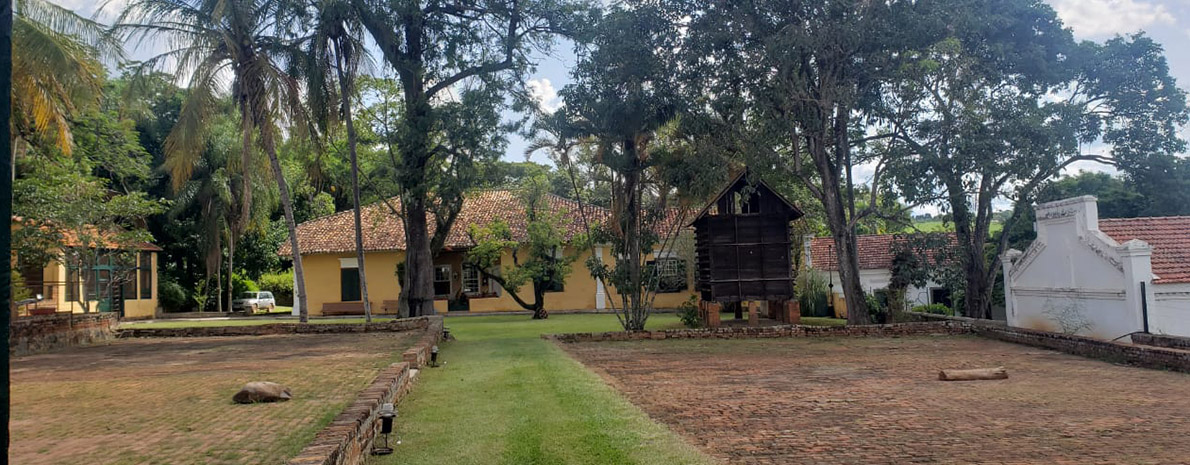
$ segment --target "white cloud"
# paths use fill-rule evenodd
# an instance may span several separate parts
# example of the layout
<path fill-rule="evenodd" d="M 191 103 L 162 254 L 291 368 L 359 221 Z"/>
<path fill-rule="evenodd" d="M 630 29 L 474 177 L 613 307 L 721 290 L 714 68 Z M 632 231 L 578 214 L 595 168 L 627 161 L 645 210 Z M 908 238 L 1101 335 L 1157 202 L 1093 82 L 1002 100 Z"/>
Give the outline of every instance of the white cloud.
<path fill-rule="evenodd" d="M 548 78 L 532 79 L 526 82 L 526 86 L 530 95 L 536 102 L 539 108 L 546 113 L 552 113 L 565 104 L 558 96 L 557 92 Z"/>
<path fill-rule="evenodd" d="M 1067 26 L 1071 27 L 1079 37 L 1100 37 L 1135 32 L 1156 24 L 1174 24 L 1176 19 L 1166 6 L 1143 0 L 1049 0 L 1052 5 Z"/>

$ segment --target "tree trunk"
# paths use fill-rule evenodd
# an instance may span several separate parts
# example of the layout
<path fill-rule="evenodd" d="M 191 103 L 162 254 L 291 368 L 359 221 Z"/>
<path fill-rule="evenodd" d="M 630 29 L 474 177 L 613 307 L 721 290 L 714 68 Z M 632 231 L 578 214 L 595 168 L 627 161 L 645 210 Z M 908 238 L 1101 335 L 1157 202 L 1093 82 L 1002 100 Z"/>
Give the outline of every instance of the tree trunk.
<path fill-rule="evenodd" d="M 351 175 L 353 194 L 354 232 L 361 292 L 366 322 L 372 322 L 372 311 L 369 300 L 365 267 L 365 255 L 363 245 L 361 209 L 358 160 L 357 155 L 357 137 L 353 122 L 351 110 L 351 97 L 353 93 L 342 66 L 342 62 L 347 59 L 343 55 L 341 46 L 335 40 L 336 56 L 336 70 L 340 84 L 342 108 L 347 129 L 349 154 L 350 154 Z"/>
<path fill-rule="evenodd" d="M 290 191 L 282 170 L 275 147 L 268 138 L 262 135 L 263 144 L 269 157 L 272 170 L 279 188 L 282 206 L 290 241 L 295 279 L 295 304 L 299 306 L 299 314 L 300 322 L 304 323 L 308 322 L 309 313 L 302 261 L 296 230 L 296 223 L 294 218 L 292 201 Z"/>
<path fill-rule="evenodd" d="M 533 313 L 532 319 L 538 320 L 539 319 L 548 319 L 549 314 L 544 308 L 544 287 L 540 283 L 534 282 L 533 286 L 534 290 L 535 302 L 532 309 Z"/>
<path fill-rule="evenodd" d="M 234 287 L 233 282 L 234 268 L 235 238 L 234 233 L 230 235 L 228 243 L 228 278 L 227 311 L 230 312 L 234 310 L 233 304 L 234 296 Z M 222 294 L 220 293 L 220 299 L 222 298 Z"/>
<path fill-rule="evenodd" d="M 642 296 L 641 247 L 640 237 L 641 233 L 639 196 L 640 184 L 640 166 L 635 139 L 627 139 L 622 142 L 622 146 L 626 160 L 631 164 L 624 175 L 624 190 L 625 200 L 623 211 L 625 227 L 624 231 L 626 244 L 625 251 L 628 266 L 630 287 L 628 294 L 629 317 L 626 330 L 635 331 L 644 329 L 647 309 L 643 308 Z"/>
<path fill-rule="evenodd" d="M 830 176 L 822 176 L 822 199 L 829 228 L 832 234 L 840 279 L 846 305 L 848 325 L 862 325 L 870 322 L 865 294 L 859 278 L 859 272 L 857 239 L 853 229 L 849 227 L 838 178 Z"/>
<path fill-rule="evenodd" d="M 433 275 L 433 257 L 431 251 L 427 225 L 427 214 L 423 198 L 410 198 L 405 204 L 406 255 L 405 268 L 408 287 L 403 289 L 410 309 L 410 316 L 434 315 L 434 302 Z"/>

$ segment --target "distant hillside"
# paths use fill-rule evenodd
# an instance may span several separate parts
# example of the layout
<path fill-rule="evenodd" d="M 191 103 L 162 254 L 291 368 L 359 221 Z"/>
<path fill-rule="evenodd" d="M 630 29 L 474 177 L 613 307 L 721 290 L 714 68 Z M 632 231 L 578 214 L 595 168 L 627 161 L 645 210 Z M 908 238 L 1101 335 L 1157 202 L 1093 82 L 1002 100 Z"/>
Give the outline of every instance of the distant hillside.
<path fill-rule="evenodd" d="M 905 232 L 915 232 L 919 230 L 922 232 L 950 232 L 954 231 L 954 224 L 940 220 L 928 220 L 926 221 L 914 221 L 913 226 L 905 229 Z M 1003 223 L 996 221 L 991 224 L 991 233 L 994 234 L 1003 229 Z"/>

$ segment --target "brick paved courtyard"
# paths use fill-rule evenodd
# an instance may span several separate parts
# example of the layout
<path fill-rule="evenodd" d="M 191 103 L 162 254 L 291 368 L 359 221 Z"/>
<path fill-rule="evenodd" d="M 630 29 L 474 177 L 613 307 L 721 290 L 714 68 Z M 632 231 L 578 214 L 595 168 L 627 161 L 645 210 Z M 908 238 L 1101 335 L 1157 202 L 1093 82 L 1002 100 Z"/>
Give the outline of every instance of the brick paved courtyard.
<path fill-rule="evenodd" d="M 1190 464 L 1190 375 L 1121 366 L 1024 346 L 972 337 L 716 340 L 684 340 L 567 344 L 562 346 L 628 396 L 631 401 L 705 451 L 732 464 L 1005 463 L 1119 464 L 1123 463 Z M 937 382 L 939 369 L 1006 366 L 1011 378 L 1001 381 Z"/>
<path fill-rule="evenodd" d="M 13 359 L 12 371 L 12 439 L 9 462 L 24 465 L 51 464 L 283 464 L 368 384 L 381 368 L 399 360 L 401 352 L 413 342 L 413 335 L 404 333 L 351 334 L 121 340 L 108 344 Z M 293 388 L 295 400 L 273 404 L 235 405 L 230 398 L 245 382 L 260 380 L 276 381 Z"/>

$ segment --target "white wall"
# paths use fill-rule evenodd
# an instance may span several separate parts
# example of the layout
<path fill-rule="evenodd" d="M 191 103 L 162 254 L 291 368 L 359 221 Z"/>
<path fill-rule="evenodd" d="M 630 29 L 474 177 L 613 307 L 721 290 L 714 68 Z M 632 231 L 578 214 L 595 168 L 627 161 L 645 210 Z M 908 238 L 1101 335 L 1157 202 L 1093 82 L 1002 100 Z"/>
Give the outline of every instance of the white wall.
<path fill-rule="evenodd" d="M 1148 301 L 1149 322 L 1150 332 L 1156 334 L 1164 334 L 1186 336 L 1190 336 L 1190 283 L 1178 283 L 1176 284 L 1156 284 L 1152 286 L 1150 294 L 1152 298 Z"/>
<path fill-rule="evenodd" d="M 1142 241 L 1130 241 L 1122 245 L 1099 231 L 1096 198 L 1085 196 L 1036 206 L 1038 237 L 1026 252 L 1010 251 L 1004 257 L 1008 325 L 1053 332 L 1070 332 L 1106 340 L 1114 339 L 1142 329 L 1140 281 L 1151 282 L 1150 247 Z M 1161 308 L 1162 318 L 1173 314 Z"/>
<path fill-rule="evenodd" d="M 868 293 L 887 288 L 891 280 L 891 271 L 886 269 L 860 270 L 860 279 L 862 288 Z M 925 286 L 921 288 L 910 286 L 907 291 L 906 296 L 912 306 L 926 305 L 930 304 L 930 289 L 943 287 L 932 281 L 928 281 Z M 841 280 L 837 271 L 830 271 L 827 278 L 835 284 L 835 295 L 842 297 Z"/>

